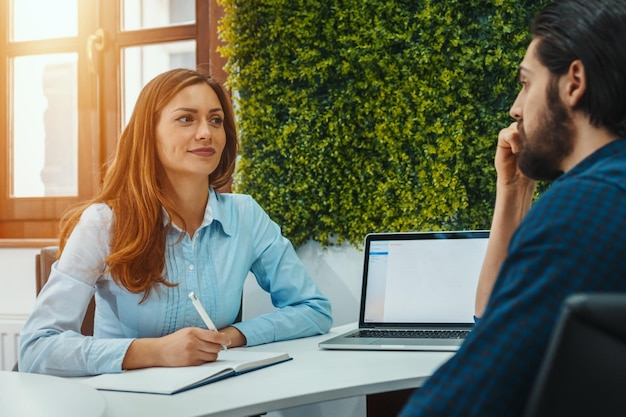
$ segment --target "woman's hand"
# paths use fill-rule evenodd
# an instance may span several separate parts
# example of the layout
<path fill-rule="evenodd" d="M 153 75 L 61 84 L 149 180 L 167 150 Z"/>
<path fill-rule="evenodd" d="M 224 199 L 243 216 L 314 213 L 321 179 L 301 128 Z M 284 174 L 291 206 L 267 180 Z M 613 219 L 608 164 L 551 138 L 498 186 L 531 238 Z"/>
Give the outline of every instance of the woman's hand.
<path fill-rule="evenodd" d="M 122 369 L 133 369 L 157 366 L 170 367 L 178 367 L 198 365 L 216 360 L 223 345 L 228 346 L 232 343 L 228 334 L 205 329 L 189 327 L 159 338 L 149 338 L 135 339 L 130 345 L 122 364 Z"/>

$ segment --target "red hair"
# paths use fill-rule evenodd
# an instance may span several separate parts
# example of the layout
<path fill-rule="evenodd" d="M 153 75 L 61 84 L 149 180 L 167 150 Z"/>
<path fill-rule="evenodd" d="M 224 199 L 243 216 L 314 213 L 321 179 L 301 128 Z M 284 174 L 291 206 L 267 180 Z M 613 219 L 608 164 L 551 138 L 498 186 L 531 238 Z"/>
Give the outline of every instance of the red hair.
<path fill-rule="evenodd" d="M 176 213 L 176 209 L 164 193 L 162 185 L 163 169 L 157 155 L 156 144 L 156 128 L 162 109 L 184 88 L 201 83 L 209 85 L 217 95 L 223 108 L 226 142 L 219 165 L 209 176 L 209 184 L 217 190 L 229 183 L 232 177 L 239 148 L 233 110 L 229 96 L 222 85 L 204 73 L 188 69 L 174 69 L 158 75 L 145 86 L 140 93 L 133 113 L 118 142 L 115 156 L 108 166 L 101 189 L 93 198 L 69 210 L 61 220 L 60 243 L 60 254 L 64 248 L 68 238 L 86 208 L 93 203 L 106 203 L 112 210 L 114 215 L 111 230 L 110 253 L 105 261 L 107 269 L 116 283 L 134 293 L 144 293 L 143 300 L 148 296 L 151 289 L 159 283 L 174 287 L 164 276 L 166 234 L 171 228 L 171 220 L 166 225 L 162 207 L 173 217 Z"/>

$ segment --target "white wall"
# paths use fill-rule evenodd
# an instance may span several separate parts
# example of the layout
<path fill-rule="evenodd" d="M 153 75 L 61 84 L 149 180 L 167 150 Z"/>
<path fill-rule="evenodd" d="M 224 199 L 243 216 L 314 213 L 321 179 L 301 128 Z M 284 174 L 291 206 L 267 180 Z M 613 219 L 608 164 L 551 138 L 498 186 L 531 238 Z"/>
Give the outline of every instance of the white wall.
<path fill-rule="evenodd" d="M 30 248 L 26 249 L 0 249 L 0 319 L 7 317 L 16 318 L 28 316 L 32 309 L 35 297 L 35 257 L 39 250 Z"/>
<path fill-rule="evenodd" d="M 324 248 L 315 242 L 309 242 L 298 249 L 298 255 L 319 286 L 323 294 L 330 299 L 333 311 L 334 326 L 337 326 L 358 321 L 359 305 L 363 264 L 363 253 L 352 246 L 346 245 Z M 268 294 L 259 288 L 251 274 L 244 287 L 244 295 L 243 318 L 253 317 L 273 309 Z"/>
<path fill-rule="evenodd" d="M 18 335 L 23 323 L 32 309 L 35 297 L 35 255 L 38 251 L 34 249 L 0 249 L 0 370 L 10 370 L 15 364 L 19 339 Z"/>

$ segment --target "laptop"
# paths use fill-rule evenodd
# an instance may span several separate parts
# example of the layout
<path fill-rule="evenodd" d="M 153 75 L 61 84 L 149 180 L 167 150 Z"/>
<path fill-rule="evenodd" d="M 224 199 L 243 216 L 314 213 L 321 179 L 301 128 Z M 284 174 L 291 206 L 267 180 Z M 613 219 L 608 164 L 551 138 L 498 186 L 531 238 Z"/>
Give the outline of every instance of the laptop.
<path fill-rule="evenodd" d="M 489 231 L 455 231 L 443 232 L 375 233 L 365 237 L 363 279 L 358 328 L 319 343 L 319 347 L 327 349 L 456 351 L 474 325 L 474 305 L 476 288 L 489 237 Z"/>

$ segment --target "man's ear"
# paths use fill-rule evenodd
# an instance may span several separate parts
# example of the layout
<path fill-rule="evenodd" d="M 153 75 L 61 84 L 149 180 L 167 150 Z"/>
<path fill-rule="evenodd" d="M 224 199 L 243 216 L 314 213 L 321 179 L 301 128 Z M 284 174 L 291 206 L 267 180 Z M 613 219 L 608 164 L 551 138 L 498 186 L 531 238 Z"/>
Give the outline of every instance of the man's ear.
<path fill-rule="evenodd" d="M 564 98 L 571 107 L 575 107 L 580 101 L 586 90 L 586 75 L 584 66 L 581 60 L 576 60 L 571 63 L 568 72 L 564 75 L 565 85 L 565 96 Z"/>

